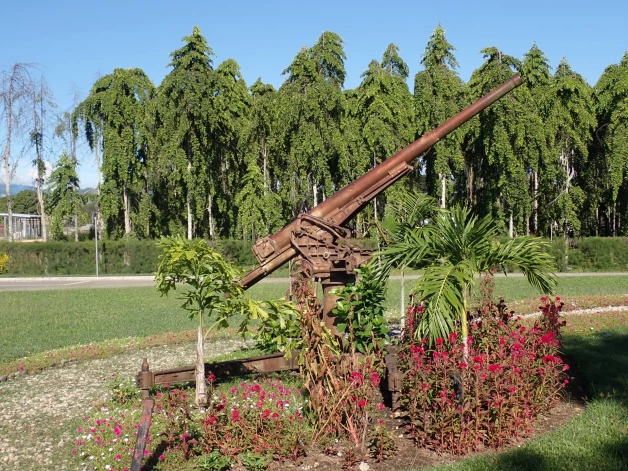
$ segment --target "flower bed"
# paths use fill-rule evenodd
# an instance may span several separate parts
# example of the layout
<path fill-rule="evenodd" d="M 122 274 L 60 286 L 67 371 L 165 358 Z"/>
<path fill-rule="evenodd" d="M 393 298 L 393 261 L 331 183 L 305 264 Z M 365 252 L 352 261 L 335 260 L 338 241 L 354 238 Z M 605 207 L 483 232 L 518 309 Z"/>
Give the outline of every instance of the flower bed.
<path fill-rule="evenodd" d="M 489 311 L 471 324 L 468 355 L 465 359 L 459 335 L 452 333 L 448 339 L 437 338 L 434 348 L 429 348 L 426 342 L 410 341 L 401 355 L 401 364 L 405 372 L 403 391 L 404 406 L 408 413 L 408 429 L 417 444 L 441 452 L 461 454 L 487 446 L 498 448 L 511 442 L 517 437 L 529 431 L 531 423 L 539 413 L 550 409 L 559 399 L 567 380 L 563 374 L 568 368 L 560 356 L 559 329 L 566 323 L 558 319 L 562 304 L 558 298 L 547 302 L 541 309 L 544 315 L 530 327 L 526 327 L 506 309 L 504 304 L 490 305 Z M 421 315 L 421 309 L 412 305 L 409 326 Z"/>
<path fill-rule="evenodd" d="M 305 454 L 305 445 L 311 434 L 308 422 L 303 416 L 302 410 L 307 400 L 301 394 L 301 390 L 278 379 L 247 380 L 236 384 L 224 384 L 215 388 L 210 376 L 210 403 L 206 409 L 198 410 L 192 408 L 192 401 L 186 389 L 170 388 L 155 394 L 156 403 L 145 455 L 145 465 L 157 469 L 182 469 L 190 461 L 195 462 L 203 469 L 225 469 L 238 462 L 250 469 L 264 469 L 272 462 L 294 461 Z M 79 428 L 72 454 L 80 457 L 83 465 L 93 469 L 122 470 L 129 469 L 141 413 L 138 391 L 128 382 L 123 382 L 114 388 L 112 401 L 85 418 L 85 424 Z M 117 402 L 119 407 L 112 407 Z"/>

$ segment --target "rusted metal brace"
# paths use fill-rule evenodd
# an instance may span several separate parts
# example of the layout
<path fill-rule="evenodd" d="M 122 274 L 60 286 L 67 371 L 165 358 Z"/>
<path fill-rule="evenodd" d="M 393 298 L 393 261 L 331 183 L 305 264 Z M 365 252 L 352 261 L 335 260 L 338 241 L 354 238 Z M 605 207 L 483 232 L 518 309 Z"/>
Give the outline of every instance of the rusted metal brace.
<path fill-rule="evenodd" d="M 142 463 L 146 446 L 146 444 L 151 423 L 153 410 L 156 401 L 151 396 L 144 399 L 141 419 L 139 425 L 137 439 L 132 460 L 131 471 L 141 471 Z"/>

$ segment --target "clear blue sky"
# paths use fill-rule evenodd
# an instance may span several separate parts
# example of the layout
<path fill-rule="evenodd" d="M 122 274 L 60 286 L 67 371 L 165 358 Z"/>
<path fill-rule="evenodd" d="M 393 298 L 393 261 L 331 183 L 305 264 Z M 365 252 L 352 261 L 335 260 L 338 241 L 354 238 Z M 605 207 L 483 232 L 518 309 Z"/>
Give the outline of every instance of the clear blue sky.
<path fill-rule="evenodd" d="M 412 77 L 418 71 L 422 52 L 431 33 L 440 21 L 449 40 L 456 48 L 460 75 L 465 81 L 482 62 L 479 49 L 495 45 L 505 53 L 520 58 L 535 41 L 555 68 L 563 56 L 593 86 L 607 65 L 618 63 L 628 46 L 628 1 L 545 0 L 511 1 L 360 1 L 322 0 L 310 1 L 207 1 L 189 0 L 185 2 L 114 0 L 100 2 L 32 0 L 28 1 L 4 1 L 1 10 L 3 19 L 0 31 L 0 67 L 4 68 L 17 61 L 37 64 L 48 81 L 61 111 L 70 109 L 75 88 L 85 97 L 98 74 L 109 74 L 114 68 L 140 67 L 158 85 L 168 71 L 169 53 L 182 45 L 181 37 L 190 34 L 194 25 L 198 25 L 216 54 L 215 65 L 231 57 L 240 64 L 244 78 L 250 86 L 258 77 L 278 87 L 283 82 L 282 73 L 302 46 L 311 46 L 325 29 L 338 33 L 345 41 L 347 78 L 345 88 L 355 88 L 371 59 L 380 59 L 388 43 L 399 45 L 401 57 L 408 63 Z M 93 159 L 84 145 L 80 174 L 83 187 L 94 186 L 96 179 Z M 24 158 L 19 168 L 17 182 L 28 183 L 30 158 Z"/>

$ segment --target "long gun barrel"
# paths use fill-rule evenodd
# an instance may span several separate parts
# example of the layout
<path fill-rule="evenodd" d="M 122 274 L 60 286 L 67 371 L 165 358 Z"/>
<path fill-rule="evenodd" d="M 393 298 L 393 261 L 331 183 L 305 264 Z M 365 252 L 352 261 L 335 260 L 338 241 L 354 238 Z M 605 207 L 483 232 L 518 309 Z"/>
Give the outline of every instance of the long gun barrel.
<path fill-rule="evenodd" d="M 322 219 L 333 225 L 340 225 L 348 221 L 354 216 L 370 201 L 411 170 L 410 162 L 427 150 L 448 134 L 469 120 L 522 83 L 520 75 L 515 75 L 508 80 L 439 126 L 372 169 L 306 213 L 311 216 Z M 252 249 L 260 265 L 242 278 L 239 282 L 245 289 L 250 287 L 297 255 L 297 251 L 291 244 L 292 233 L 296 230 L 300 221 L 294 220 L 275 234 L 258 240 Z"/>

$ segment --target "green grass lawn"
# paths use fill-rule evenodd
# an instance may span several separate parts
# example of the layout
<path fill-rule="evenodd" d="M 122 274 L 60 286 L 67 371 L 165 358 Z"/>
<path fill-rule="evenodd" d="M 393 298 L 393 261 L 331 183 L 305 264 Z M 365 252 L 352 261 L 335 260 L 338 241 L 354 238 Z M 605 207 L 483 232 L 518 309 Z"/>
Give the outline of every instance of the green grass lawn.
<path fill-rule="evenodd" d="M 564 349 L 569 361 L 574 365 L 585 379 L 589 403 L 585 412 L 554 432 L 543 435 L 520 447 L 486 457 L 476 457 L 454 465 L 429 468 L 434 470 L 469 471 L 508 471 L 512 470 L 535 471 L 571 470 L 578 471 L 593 470 L 628 470 L 628 327 L 624 316 L 622 325 L 591 332 L 564 335 Z"/>
<path fill-rule="evenodd" d="M 112 289 L 85 289 L 53 291 L 0 292 L 0 319 L 2 323 L 0 334 L 0 363 L 36 353 L 72 345 L 89 343 L 118 338 L 146 336 L 168 331 L 177 332 L 196 328 L 196 324 L 186 316 L 175 296 L 160 297 L 155 288 L 147 287 Z M 588 296 L 623 293 L 627 293 L 628 277 L 604 277 L 559 278 L 558 294 Z M 539 293 L 529 286 L 523 278 L 496 278 L 496 295 L 504 296 L 507 301 L 538 297 Z M 260 283 L 248 290 L 255 299 L 274 299 L 284 296 L 288 286 L 284 283 Z M 399 280 L 390 280 L 387 299 L 387 309 L 395 315 L 399 315 L 401 285 Z M 415 280 L 406 280 L 406 294 L 410 293 Z"/>

